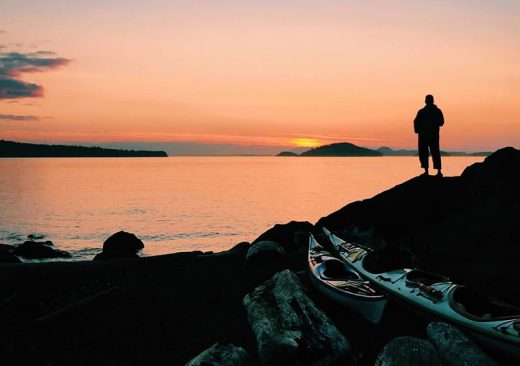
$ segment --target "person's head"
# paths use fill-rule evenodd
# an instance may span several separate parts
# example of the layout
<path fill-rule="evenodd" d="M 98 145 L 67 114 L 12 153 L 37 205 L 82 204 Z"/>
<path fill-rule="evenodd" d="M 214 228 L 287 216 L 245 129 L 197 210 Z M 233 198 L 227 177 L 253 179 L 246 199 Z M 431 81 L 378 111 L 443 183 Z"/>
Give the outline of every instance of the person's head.
<path fill-rule="evenodd" d="M 434 97 L 432 95 L 428 94 L 429 95 L 426 95 L 425 99 L 425 103 L 428 105 L 432 105 L 434 102 Z"/>

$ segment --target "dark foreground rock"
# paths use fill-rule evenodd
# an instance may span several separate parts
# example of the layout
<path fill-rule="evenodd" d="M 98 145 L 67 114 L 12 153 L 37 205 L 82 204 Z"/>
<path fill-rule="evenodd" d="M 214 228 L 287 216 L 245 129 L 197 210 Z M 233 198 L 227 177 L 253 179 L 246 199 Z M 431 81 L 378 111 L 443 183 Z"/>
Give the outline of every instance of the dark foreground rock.
<path fill-rule="evenodd" d="M 246 260 L 248 264 L 260 265 L 265 264 L 269 262 L 276 261 L 283 261 L 285 258 L 285 251 L 281 245 L 273 241 L 257 241 L 249 248 L 247 253 Z"/>
<path fill-rule="evenodd" d="M 438 351 L 443 366 L 496 366 L 497 364 L 465 335 L 459 330 L 453 326 L 445 323 L 434 323 L 429 324 L 427 328 L 428 339 L 434 344 Z"/>
<path fill-rule="evenodd" d="M 68 252 L 52 248 L 53 244 L 51 241 L 40 242 L 32 241 L 27 241 L 22 244 L 16 247 L 12 253 L 17 256 L 19 256 L 30 259 L 58 258 L 66 258 L 71 256 Z"/>
<path fill-rule="evenodd" d="M 27 263 L 17 264 L 0 264 L 0 355 L 2 365 L 73 365 L 77 366 L 96 365 L 110 366 L 121 365 L 183 365 L 202 350 L 218 341 L 236 344 L 254 353 L 255 340 L 247 321 L 241 299 L 249 291 L 245 261 L 245 251 L 204 254 L 196 252 L 111 261 Z"/>
<path fill-rule="evenodd" d="M 21 261 L 20 259 L 10 252 L 8 251 L 0 250 L 0 263 L 20 263 Z"/>
<path fill-rule="evenodd" d="M 307 255 L 308 233 L 314 230 L 314 226 L 308 222 L 302 222 L 292 221 L 285 224 L 278 224 L 273 227 L 262 234 L 254 241 L 252 245 L 262 241 L 272 241 L 277 243 L 285 250 L 285 260 L 287 267 L 297 271 L 305 270 L 307 265 L 306 259 Z"/>
<path fill-rule="evenodd" d="M 404 336 L 396 338 L 386 345 L 377 358 L 374 366 L 444 366 L 441 362 L 433 345 L 425 340 L 413 337 Z"/>
<path fill-rule="evenodd" d="M 520 227 L 518 220 L 520 205 L 520 151 L 513 148 L 504 148 L 487 157 L 484 161 L 466 168 L 460 177 L 417 177 L 369 199 L 352 203 L 332 214 L 319 220 L 316 226 L 328 228 L 374 247 L 388 246 L 408 250 L 417 258 L 416 266 L 448 276 L 458 282 L 474 288 L 487 296 L 494 296 L 515 304 L 520 304 L 520 278 L 515 271 L 520 260 Z"/>
<path fill-rule="evenodd" d="M 305 293 L 299 280 L 293 272 L 286 270 L 277 274 L 270 280 L 259 286 L 251 293 L 245 296 L 243 302 L 246 309 L 249 322 L 256 336 L 259 357 L 265 365 L 331 365 L 341 360 L 345 359 L 350 349 L 349 343 L 345 337 L 328 318 L 313 302 Z"/>
<path fill-rule="evenodd" d="M 16 247 L 12 245 L 6 244 L 0 244 L 0 252 L 9 252 L 9 253 L 13 252 Z"/>
<path fill-rule="evenodd" d="M 222 344 L 217 342 L 212 346 L 202 352 L 187 363 L 186 366 L 245 366 L 249 364 L 249 359 L 247 351 L 240 347 L 238 347 L 232 344 Z"/>

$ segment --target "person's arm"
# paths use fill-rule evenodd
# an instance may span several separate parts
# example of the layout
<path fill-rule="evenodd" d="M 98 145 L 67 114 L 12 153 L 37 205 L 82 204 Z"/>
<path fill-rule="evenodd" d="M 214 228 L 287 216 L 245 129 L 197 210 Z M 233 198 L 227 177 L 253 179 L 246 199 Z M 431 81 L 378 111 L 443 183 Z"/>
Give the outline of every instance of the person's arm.
<path fill-rule="evenodd" d="M 420 116 L 420 112 L 422 112 L 419 110 L 414 120 L 414 131 L 416 134 L 419 133 Z"/>
<path fill-rule="evenodd" d="M 439 109 L 438 108 L 439 113 L 439 117 L 438 115 L 439 121 L 439 127 L 444 125 L 444 117 L 442 111 Z"/>

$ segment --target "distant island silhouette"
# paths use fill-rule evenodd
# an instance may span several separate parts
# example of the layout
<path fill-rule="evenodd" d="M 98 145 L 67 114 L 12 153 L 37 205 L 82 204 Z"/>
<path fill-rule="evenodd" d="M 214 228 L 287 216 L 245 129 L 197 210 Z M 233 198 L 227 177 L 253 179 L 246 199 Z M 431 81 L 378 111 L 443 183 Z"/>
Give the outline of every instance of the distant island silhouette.
<path fill-rule="evenodd" d="M 374 150 L 357 146 L 351 143 L 345 142 L 335 143 L 314 148 L 301 153 L 300 156 L 346 156 L 344 157 L 353 156 L 382 156 L 381 152 Z"/>
<path fill-rule="evenodd" d="M 129 150 L 110 149 L 98 147 L 93 147 L 66 145 L 52 145 L 25 143 L 19 142 L 0 140 L 0 157 L 168 157 L 167 153 L 163 151 L 151 151 Z"/>
<path fill-rule="evenodd" d="M 282 151 L 275 156 L 289 157 L 287 156 L 320 156 L 355 157 L 378 156 L 418 156 L 418 150 L 398 149 L 394 149 L 385 146 L 374 149 L 365 148 L 346 142 L 339 143 L 334 143 L 310 149 L 299 154 L 294 151 Z M 469 153 L 457 151 L 441 151 L 441 156 L 488 156 L 493 152 L 469 152 Z"/>
<path fill-rule="evenodd" d="M 335 143 L 312 148 L 299 154 L 295 152 L 289 151 L 284 151 L 276 155 L 279 156 L 308 156 L 351 157 L 360 156 L 358 157 L 375 156 L 380 156 L 384 155 L 381 152 L 374 150 L 357 146 L 351 143 L 345 142 Z"/>

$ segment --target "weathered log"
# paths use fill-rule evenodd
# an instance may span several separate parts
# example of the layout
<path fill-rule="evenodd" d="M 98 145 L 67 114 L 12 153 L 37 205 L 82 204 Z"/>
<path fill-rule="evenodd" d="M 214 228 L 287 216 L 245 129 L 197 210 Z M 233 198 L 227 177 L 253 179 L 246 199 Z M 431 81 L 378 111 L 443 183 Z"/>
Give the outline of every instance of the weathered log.
<path fill-rule="evenodd" d="M 434 322 L 427 325 L 427 334 L 430 341 L 434 344 L 438 351 L 441 360 L 444 366 L 471 366 L 485 366 L 498 365 L 465 335 L 458 329 L 450 324 Z"/>
<path fill-rule="evenodd" d="M 185 366 L 245 366 L 249 364 L 249 357 L 247 351 L 242 348 L 229 343 L 227 344 L 222 344 L 218 342 L 190 360 Z"/>
<path fill-rule="evenodd" d="M 395 338 L 386 345 L 376 359 L 375 366 L 441 366 L 441 362 L 433 345 L 427 341 L 414 337 L 404 336 Z"/>
<path fill-rule="evenodd" d="M 276 274 L 269 280 L 260 285 L 252 292 L 244 297 L 243 303 L 246 309 L 249 322 L 256 336 L 259 357 L 265 365 L 280 365 L 284 364 L 299 365 L 330 365 L 342 360 L 346 360 L 350 347 L 348 340 L 339 331 L 329 319 L 312 301 L 305 293 L 300 281 L 294 273 L 289 270 L 285 270 Z"/>

